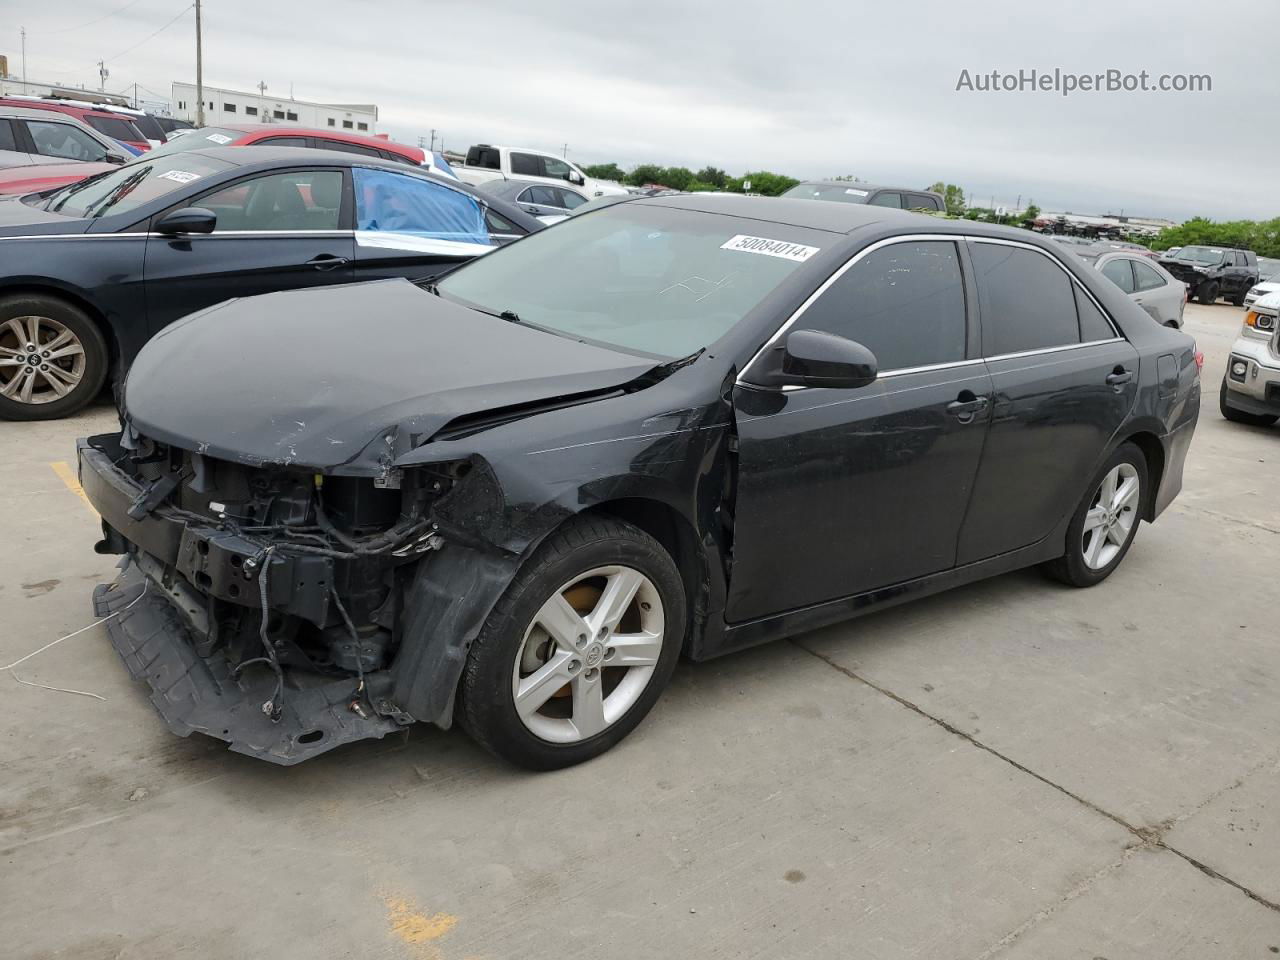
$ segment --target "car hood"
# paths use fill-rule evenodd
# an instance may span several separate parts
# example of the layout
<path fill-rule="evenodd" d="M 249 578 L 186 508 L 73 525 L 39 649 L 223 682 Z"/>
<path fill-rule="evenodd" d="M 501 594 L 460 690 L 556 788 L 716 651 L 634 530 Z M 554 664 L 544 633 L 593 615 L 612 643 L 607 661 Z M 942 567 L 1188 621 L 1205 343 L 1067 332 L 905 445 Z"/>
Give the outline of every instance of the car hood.
<path fill-rule="evenodd" d="M 557 402 L 621 386 L 655 367 L 655 360 L 571 340 L 490 316 L 439 298 L 402 279 L 270 294 L 228 302 L 190 316 L 165 329 L 138 353 L 124 389 L 126 417 L 134 430 L 147 437 L 218 458 L 253 464 L 294 465 L 362 476 L 384 471 L 394 458 L 423 443 L 451 421 L 496 410 Z"/>
<path fill-rule="evenodd" d="M 1261 289 L 1259 298 L 1253 303 L 1253 308 L 1274 311 L 1280 313 L 1280 285 L 1274 284 L 1260 284 Z"/>
<path fill-rule="evenodd" d="M 15 196 L 0 197 L 0 239 L 7 237 L 47 234 L 84 233 L 92 221 L 62 216 L 24 203 Z"/>

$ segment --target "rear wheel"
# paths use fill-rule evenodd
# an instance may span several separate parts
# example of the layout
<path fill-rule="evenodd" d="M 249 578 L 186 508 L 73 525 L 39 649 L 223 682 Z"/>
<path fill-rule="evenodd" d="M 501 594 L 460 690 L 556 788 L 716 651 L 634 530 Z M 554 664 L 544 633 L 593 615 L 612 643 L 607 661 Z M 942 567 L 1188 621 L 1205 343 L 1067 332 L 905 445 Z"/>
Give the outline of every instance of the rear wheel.
<path fill-rule="evenodd" d="M 546 541 L 527 562 L 490 615 L 470 651 L 460 687 L 459 714 L 465 729 L 488 750 L 513 763 L 540 771 L 566 767 L 600 755 L 625 737 L 652 708 L 674 669 L 683 641 L 686 608 L 682 583 L 672 558 L 657 541 L 632 525 L 612 518 L 576 518 Z"/>
<path fill-rule="evenodd" d="M 1197 298 L 1201 304 L 1209 305 L 1215 303 L 1219 294 L 1219 286 L 1217 282 L 1213 281 L 1209 281 L 1200 285 L 1197 291 Z"/>
<path fill-rule="evenodd" d="M 0 418 L 15 420 L 46 420 L 64 417 L 82 408 L 96 396 L 104 381 L 108 365 L 108 349 L 102 333 L 83 311 L 62 300 L 44 295 L 15 295 L 0 299 Z"/>
<path fill-rule="evenodd" d="M 1082 500 L 1068 528 L 1065 555 L 1043 566 L 1047 575 L 1073 586 L 1086 587 L 1100 583 L 1119 566 L 1136 535 L 1148 478 L 1146 459 L 1141 450 L 1133 443 L 1123 443 L 1104 465 Z"/>
<path fill-rule="evenodd" d="M 1255 426 L 1269 426 L 1275 423 L 1279 417 L 1276 415 L 1251 413 L 1234 408 L 1229 405 L 1229 390 L 1225 377 L 1220 388 L 1220 411 L 1225 420 L 1232 422 Z"/>

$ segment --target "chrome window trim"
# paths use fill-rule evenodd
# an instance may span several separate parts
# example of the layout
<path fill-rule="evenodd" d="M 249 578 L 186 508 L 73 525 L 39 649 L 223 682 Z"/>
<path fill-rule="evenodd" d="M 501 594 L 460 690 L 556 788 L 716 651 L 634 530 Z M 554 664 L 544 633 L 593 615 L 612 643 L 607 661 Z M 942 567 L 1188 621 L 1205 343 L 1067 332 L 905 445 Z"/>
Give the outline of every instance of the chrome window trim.
<path fill-rule="evenodd" d="M 1013 359 L 1042 355 L 1125 341 L 1109 313 L 1088 290 L 1055 255 L 1032 244 L 1014 240 L 980 237 L 964 234 L 934 234 L 923 233 L 901 235 L 880 240 L 862 249 L 815 289 L 742 368 L 744 372 L 750 369 L 762 354 L 779 341 L 816 299 L 822 295 L 849 269 L 865 256 L 883 247 L 898 243 L 930 241 L 972 241 L 1017 247 L 1041 253 L 1065 273 L 1070 282 L 1081 289 L 1106 320 L 1114 335 L 1110 338 L 997 355 L 908 368 L 900 368 L 878 372 L 877 380 L 922 372 L 974 365 L 991 361 Z M 739 373 L 734 384 L 764 390 L 775 389 L 748 381 Z M 783 392 L 824 388 L 793 385 L 776 388 Z"/>

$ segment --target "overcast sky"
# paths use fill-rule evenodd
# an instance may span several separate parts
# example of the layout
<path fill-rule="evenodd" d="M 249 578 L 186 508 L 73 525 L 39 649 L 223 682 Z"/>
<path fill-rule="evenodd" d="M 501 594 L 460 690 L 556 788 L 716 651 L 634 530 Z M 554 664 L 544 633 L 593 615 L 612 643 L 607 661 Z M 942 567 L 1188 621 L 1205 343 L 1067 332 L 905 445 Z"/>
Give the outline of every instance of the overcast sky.
<path fill-rule="evenodd" d="M 774 170 L 802 178 L 850 174 L 874 182 L 925 186 L 939 179 L 960 184 L 982 205 L 1031 198 L 1044 209 L 1224 219 L 1280 216 L 1280 59 L 1270 53 L 1280 22 L 1280 5 L 1269 2 L 1162 0 L 1158 3 L 899 0 L 893 3 L 629 2 L 572 3 L 291 0 L 204 0 L 205 82 L 246 91 L 265 80 L 269 94 L 330 102 L 372 102 L 380 106 L 380 130 L 411 143 L 435 127 L 451 149 L 488 141 L 561 150 L 578 163 L 616 162 Z M 112 92 L 139 84 L 167 100 L 171 80 L 194 81 L 194 15 L 186 0 L 0 0 L 0 49 L 21 72 L 19 27 L 27 29 L 27 74 L 31 80 L 97 85 L 97 59 L 107 58 Z M 1042 71 L 1210 74 L 1212 93 L 957 93 L 960 73 Z"/>

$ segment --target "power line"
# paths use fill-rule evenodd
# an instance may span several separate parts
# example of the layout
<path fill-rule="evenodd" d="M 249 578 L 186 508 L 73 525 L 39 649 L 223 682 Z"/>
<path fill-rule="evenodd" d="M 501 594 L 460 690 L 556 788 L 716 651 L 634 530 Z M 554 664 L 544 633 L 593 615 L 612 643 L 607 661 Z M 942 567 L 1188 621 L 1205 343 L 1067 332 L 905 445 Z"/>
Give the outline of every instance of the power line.
<path fill-rule="evenodd" d="M 194 8 L 195 4 L 193 3 L 183 9 L 179 14 L 169 21 L 163 26 L 134 45 L 119 53 L 110 58 L 106 58 L 104 62 L 109 63 L 126 55 L 160 34 L 174 24 L 188 12 Z"/>
<path fill-rule="evenodd" d="M 95 25 L 120 14 L 142 1 L 140 0 L 129 0 L 131 1 L 116 10 L 88 22 L 70 27 L 57 28 L 52 30 L 41 32 L 37 30 L 37 36 L 44 36 L 60 34 L 76 30 Z"/>

